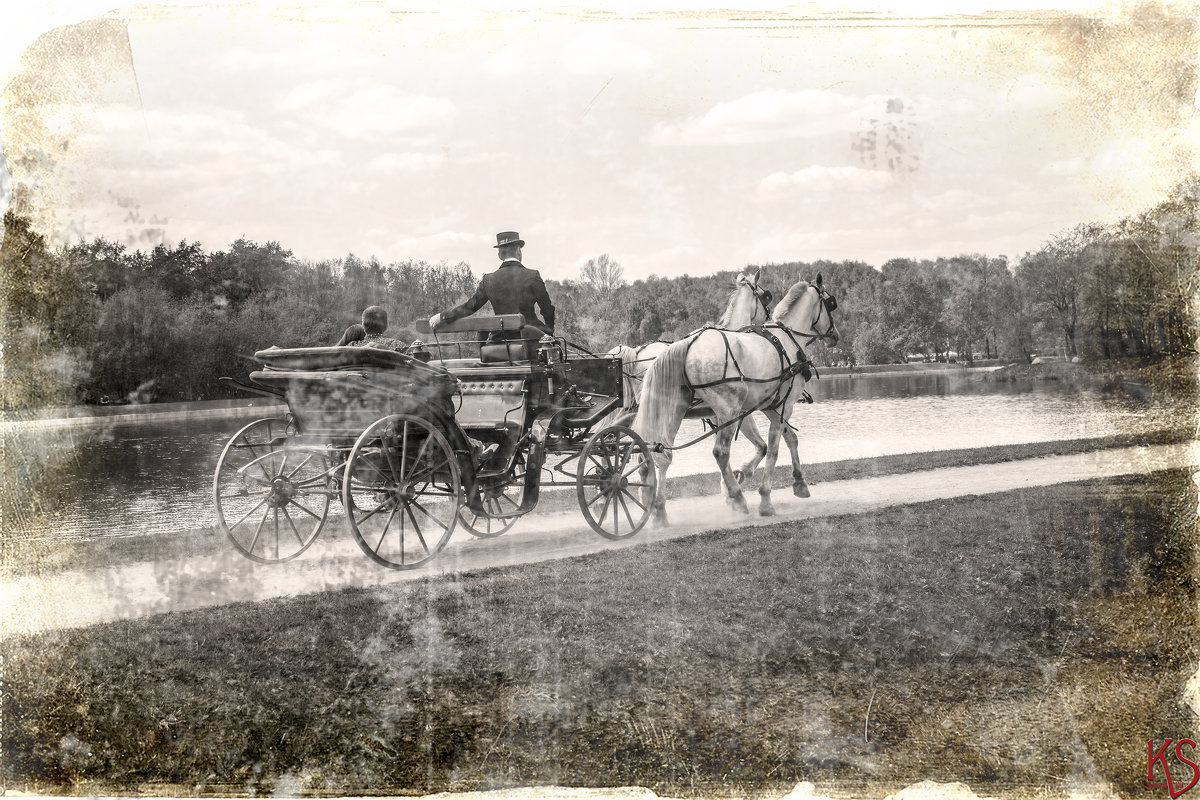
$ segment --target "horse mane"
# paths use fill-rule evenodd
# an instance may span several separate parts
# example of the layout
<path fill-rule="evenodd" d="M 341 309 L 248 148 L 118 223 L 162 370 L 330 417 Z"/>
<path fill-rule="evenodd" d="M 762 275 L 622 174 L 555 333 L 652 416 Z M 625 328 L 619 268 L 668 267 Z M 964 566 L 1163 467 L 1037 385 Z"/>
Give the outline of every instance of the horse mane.
<path fill-rule="evenodd" d="M 770 318 L 777 320 L 781 319 L 791 310 L 793 306 L 810 286 L 809 282 L 801 280 L 789 288 L 783 297 L 776 306 Z"/>
<path fill-rule="evenodd" d="M 732 288 L 727 298 L 726 308 L 716 323 L 716 327 L 721 328 L 727 328 L 729 325 L 729 318 L 732 314 L 734 309 L 734 300 L 743 285 L 735 280 Z"/>

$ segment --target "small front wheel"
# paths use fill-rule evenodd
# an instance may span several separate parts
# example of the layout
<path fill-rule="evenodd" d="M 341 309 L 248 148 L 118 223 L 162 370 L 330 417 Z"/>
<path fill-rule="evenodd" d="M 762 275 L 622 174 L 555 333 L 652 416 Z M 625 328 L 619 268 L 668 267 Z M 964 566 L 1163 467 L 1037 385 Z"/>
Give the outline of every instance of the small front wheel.
<path fill-rule="evenodd" d="M 602 536 L 612 539 L 626 539 L 640 531 L 652 513 L 657 487 L 657 477 L 649 446 L 631 429 L 622 425 L 611 425 L 593 435 L 584 446 L 578 461 L 577 496 L 583 514 L 589 525 Z"/>
<path fill-rule="evenodd" d="M 454 531 L 463 503 L 463 493 L 457 459 L 445 436 L 428 420 L 412 415 L 398 414 L 382 418 L 371 424 L 358 438 L 346 462 L 342 488 L 342 501 L 355 539 L 366 554 L 381 565 L 396 569 L 412 569 L 426 564 L 445 546 Z"/>
<path fill-rule="evenodd" d="M 485 486 L 479 490 L 483 507 L 489 514 L 498 516 L 478 516 L 466 505 L 460 510 L 460 524 L 471 534 L 479 538 L 494 538 L 510 530 L 521 516 L 502 516 L 506 514 L 512 514 L 520 509 L 524 498 L 525 476 L 523 456 L 517 454 L 518 463 L 512 474 L 507 477 L 507 483 Z"/>
<path fill-rule="evenodd" d="M 255 421 L 238 431 L 224 447 L 214 475 L 213 492 L 218 525 L 237 549 L 250 559 L 262 563 L 287 562 L 303 553 L 315 540 L 325 522 L 333 493 L 332 468 L 325 452 L 293 447 L 288 444 L 288 420 L 275 418 Z"/>

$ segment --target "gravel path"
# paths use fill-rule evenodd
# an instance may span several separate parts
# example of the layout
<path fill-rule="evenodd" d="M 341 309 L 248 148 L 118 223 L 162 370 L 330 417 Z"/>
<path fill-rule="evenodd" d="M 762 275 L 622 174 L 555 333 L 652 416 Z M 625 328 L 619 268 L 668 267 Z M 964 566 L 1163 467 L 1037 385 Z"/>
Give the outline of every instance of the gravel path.
<path fill-rule="evenodd" d="M 812 498 L 794 499 L 788 486 L 777 488 L 772 497 L 778 515 L 768 518 L 735 514 L 719 496 L 682 498 L 667 502 L 672 524 L 665 529 L 645 530 L 629 541 L 617 542 L 602 539 L 587 527 L 577 509 L 570 512 L 532 515 L 498 539 L 482 540 L 457 532 L 449 545 L 428 567 L 407 572 L 382 569 L 364 556 L 339 520 L 332 520 L 318 542 L 299 559 L 282 565 L 259 565 L 235 553 L 231 547 L 215 547 L 213 555 L 134 563 L 102 569 L 58 573 L 44 577 L 19 577 L 0 580 L 3 636 L 13 636 L 245 601 L 253 601 L 353 587 L 368 586 L 595 553 L 699 534 L 717 528 L 740 528 L 751 536 L 756 526 L 828 516 L 866 513 L 890 506 L 1183 467 L 1200 463 L 1191 444 L 1113 449 L 988 465 L 922 471 L 867 479 L 834 481 L 812 485 Z M 757 505 L 757 492 L 746 493 L 752 509 Z"/>

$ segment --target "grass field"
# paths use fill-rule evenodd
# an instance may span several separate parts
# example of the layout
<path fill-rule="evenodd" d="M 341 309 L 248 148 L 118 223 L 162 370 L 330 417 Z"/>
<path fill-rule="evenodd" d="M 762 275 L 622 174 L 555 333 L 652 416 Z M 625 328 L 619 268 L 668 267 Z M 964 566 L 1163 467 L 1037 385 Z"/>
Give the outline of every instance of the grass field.
<path fill-rule="evenodd" d="M 815 782 L 821 792 L 877 795 L 923 779 L 967 781 L 979 795 L 1029 794 L 1057 796 L 1107 785 L 1125 795 L 1161 795 L 1145 788 L 1146 740 L 1185 736 L 1196 727 L 1180 691 L 1196 664 L 1193 483 L 1182 471 L 1065 485 L 746 530 L 729 530 L 627 550 L 463 576 L 177 614 L 7 641 L 3 645 L 3 785 L 10 789 L 77 794 L 354 794 L 417 793 L 533 785 L 600 786 L 639 785 L 670 796 L 781 796 L 802 779 Z"/>

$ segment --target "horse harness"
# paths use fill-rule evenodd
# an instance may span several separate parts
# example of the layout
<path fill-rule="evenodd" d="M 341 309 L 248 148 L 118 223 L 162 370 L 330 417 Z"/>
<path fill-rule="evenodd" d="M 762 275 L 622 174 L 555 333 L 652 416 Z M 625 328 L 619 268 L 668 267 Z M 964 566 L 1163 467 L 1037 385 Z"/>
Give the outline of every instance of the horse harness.
<path fill-rule="evenodd" d="M 794 378 L 798 375 L 810 381 L 817 369 L 808 357 L 791 329 L 777 322 L 770 322 L 765 324 L 748 326 L 738 329 L 737 333 L 753 333 L 761 336 L 772 344 L 779 358 L 780 372 L 778 376 L 767 378 L 754 378 L 746 376 L 732 351 L 726 330 L 715 328 L 702 328 L 697 334 L 713 329 L 721 335 L 726 353 L 721 379 L 699 384 L 688 383 L 687 388 L 692 391 L 733 382 L 754 383 L 777 383 L 775 391 L 770 399 L 749 412 L 781 409 L 786 405 L 794 385 Z M 770 328 L 777 328 L 786 334 L 796 349 L 797 360 L 793 361 L 788 357 L 779 338 L 771 332 Z M 803 402 L 813 403 L 811 395 L 802 389 Z M 698 336 L 694 334 L 688 345 L 689 350 Z M 733 376 L 729 374 L 731 362 L 736 372 Z"/>

